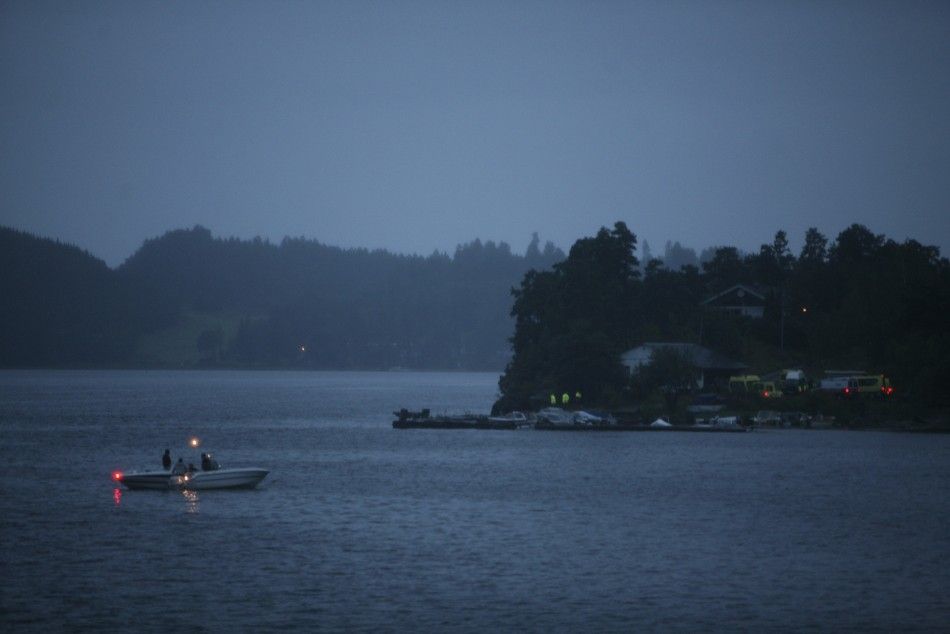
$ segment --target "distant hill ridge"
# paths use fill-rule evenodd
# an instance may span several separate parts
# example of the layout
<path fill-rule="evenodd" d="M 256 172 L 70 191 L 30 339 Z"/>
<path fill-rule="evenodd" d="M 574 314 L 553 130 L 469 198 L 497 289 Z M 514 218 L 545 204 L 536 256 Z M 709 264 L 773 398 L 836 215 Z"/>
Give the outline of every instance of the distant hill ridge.
<path fill-rule="evenodd" d="M 507 244 L 475 241 L 458 247 L 452 257 L 439 252 L 426 257 L 360 249 L 344 249 L 301 238 L 286 238 L 277 245 L 263 240 L 216 239 L 205 227 L 197 226 L 151 239 L 116 269 L 76 247 L 8 228 L 0 228 L 0 286 L 12 307 L 0 319 L 0 366 L 156 366 L 189 367 L 196 365 L 251 367 L 382 368 L 386 367 L 500 369 L 505 365 L 510 331 L 510 290 L 529 268 L 546 269 L 565 256 L 549 242 L 542 250 L 536 235 L 524 256 L 513 254 Z"/>

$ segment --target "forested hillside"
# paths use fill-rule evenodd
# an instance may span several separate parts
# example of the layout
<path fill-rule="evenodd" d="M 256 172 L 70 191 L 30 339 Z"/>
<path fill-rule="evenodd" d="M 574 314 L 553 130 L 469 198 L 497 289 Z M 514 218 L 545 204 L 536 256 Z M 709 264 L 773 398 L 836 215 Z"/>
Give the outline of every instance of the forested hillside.
<path fill-rule="evenodd" d="M 2 302 L 0 313 L 0 365 L 8 367 L 108 365 L 119 363 L 131 354 L 135 337 L 135 324 L 142 319 L 134 294 L 104 262 L 75 247 L 0 227 L 0 295 Z"/>
<path fill-rule="evenodd" d="M 545 269 L 564 256 L 550 242 L 542 249 L 536 236 L 524 255 L 514 254 L 506 243 L 474 241 L 458 247 L 452 256 L 438 252 L 426 257 L 327 246 L 313 240 L 285 238 L 278 246 L 262 240 L 215 239 L 205 227 L 172 231 L 148 242 L 113 272 L 100 261 L 73 247 L 7 229 L 1 230 L 3 266 L 0 278 L 12 309 L 4 313 L 0 364 L 7 366 L 113 365 L 158 366 L 298 367 L 348 369 L 384 368 L 501 369 L 508 357 L 510 290 L 529 268 Z"/>
<path fill-rule="evenodd" d="M 583 391 L 590 401 L 623 397 L 631 387 L 618 363 L 621 352 L 647 341 L 697 342 L 764 372 L 784 367 L 861 369 L 890 376 L 903 394 L 930 403 L 946 403 L 950 370 L 950 265 L 937 249 L 909 239 L 899 244 L 856 223 L 831 240 L 811 228 L 798 255 L 791 252 L 784 231 L 751 255 L 726 246 L 693 257 L 677 243 L 665 248 L 666 260 L 639 261 L 636 236 L 622 223 L 576 242 L 567 258 L 549 242 L 542 250 L 536 236 L 522 256 L 503 244 L 475 241 L 458 247 L 453 255 L 437 253 L 424 257 L 328 246 L 312 240 L 287 238 L 280 243 L 215 238 L 205 227 L 173 231 L 147 242 L 116 270 L 76 247 L 0 228 L 0 367 L 250 367 L 352 369 L 503 369 L 501 406 L 526 406 L 534 395 L 567 389 Z M 736 284 L 748 285 L 765 297 L 764 316 L 756 320 L 702 308 L 703 301 Z"/>
<path fill-rule="evenodd" d="M 566 259 L 549 271 L 528 273 L 515 293 L 513 358 L 500 381 L 502 396 L 495 410 L 531 407 L 550 393 L 581 390 L 588 402 L 615 403 L 631 399 L 631 384 L 619 362 L 622 352 L 647 341 L 698 342 L 762 372 L 801 366 L 816 374 L 831 368 L 859 369 L 891 376 L 903 396 L 932 404 L 950 404 L 947 379 L 950 374 L 950 263 L 937 249 L 912 240 L 898 243 L 855 223 L 831 241 L 815 229 L 809 229 L 798 257 L 789 250 L 786 233 L 780 231 L 755 254 L 743 255 L 733 247 L 718 248 L 701 266 L 685 265 L 674 271 L 655 259 L 642 264 L 637 257 L 637 237 L 622 223 L 576 242 Z M 703 308 L 703 301 L 737 284 L 749 285 L 766 299 L 761 319 Z"/>

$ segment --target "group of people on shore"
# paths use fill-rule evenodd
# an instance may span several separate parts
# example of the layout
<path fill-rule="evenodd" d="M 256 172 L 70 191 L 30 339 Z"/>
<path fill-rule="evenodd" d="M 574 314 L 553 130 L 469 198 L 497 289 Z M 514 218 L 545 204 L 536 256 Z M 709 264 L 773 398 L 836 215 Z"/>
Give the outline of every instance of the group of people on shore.
<path fill-rule="evenodd" d="M 165 470 L 170 470 L 173 475 L 183 475 L 197 470 L 193 463 L 184 464 L 183 458 L 179 457 L 177 463 L 172 467 L 172 460 L 169 449 L 166 449 L 162 457 L 162 465 Z M 214 459 L 210 453 L 201 453 L 201 471 L 211 471 L 220 469 L 219 463 Z"/>
<path fill-rule="evenodd" d="M 562 407 L 567 408 L 571 402 L 571 395 L 566 391 L 560 396 L 560 403 Z M 551 393 L 549 398 L 551 407 L 554 407 L 558 405 L 558 398 L 556 393 Z M 574 393 L 574 400 L 575 406 L 579 406 L 582 396 L 581 392 L 579 390 Z"/>

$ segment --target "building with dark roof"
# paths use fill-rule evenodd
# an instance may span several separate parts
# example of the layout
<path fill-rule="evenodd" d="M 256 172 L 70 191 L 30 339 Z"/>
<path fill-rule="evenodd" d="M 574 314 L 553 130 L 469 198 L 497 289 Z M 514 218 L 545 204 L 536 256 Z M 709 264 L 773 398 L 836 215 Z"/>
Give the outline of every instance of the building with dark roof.
<path fill-rule="evenodd" d="M 763 317 L 766 299 L 763 295 L 748 286 L 737 284 L 703 301 L 701 305 L 704 309 L 730 312 L 758 319 Z"/>

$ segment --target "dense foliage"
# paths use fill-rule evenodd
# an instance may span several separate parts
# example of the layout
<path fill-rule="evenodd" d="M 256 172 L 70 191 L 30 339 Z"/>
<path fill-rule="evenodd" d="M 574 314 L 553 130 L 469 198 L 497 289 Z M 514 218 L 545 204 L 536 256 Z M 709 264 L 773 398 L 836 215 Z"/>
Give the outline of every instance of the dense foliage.
<path fill-rule="evenodd" d="M 623 223 L 617 223 L 612 231 L 601 229 L 595 237 L 577 240 L 566 259 L 547 271 L 528 271 L 518 289 L 513 290 L 514 304 L 511 312 L 515 319 L 515 332 L 511 340 L 514 356 L 500 382 L 503 399 L 497 410 L 516 407 L 527 408 L 533 402 L 543 402 L 547 394 L 580 393 L 592 401 L 599 400 L 605 392 L 622 390 L 625 378 L 618 355 L 633 342 L 631 324 L 636 321 L 635 309 L 639 282 L 638 260 L 635 256 L 636 238 Z"/>
<path fill-rule="evenodd" d="M 5 304 L 0 316 L 0 367 L 72 367 L 140 365 L 349 368 L 443 368 L 496 369 L 509 362 L 501 381 L 500 409 L 544 403 L 549 393 L 583 393 L 585 403 L 610 403 L 637 396 L 618 359 L 625 350 L 647 341 L 697 342 L 750 365 L 757 372 L 800 366 L 814 374 L 827 369 L 858 369 L 889 375 L 903 397 L 930 404 L 950 404 L 946 381 L 950 371 L 950 265 L 937 249 L 909 239 L 901 244 L 854 224 L 832 240 L 811 228 L 798 255 L 791 253 L 784 231 L 751 255 L 726 246 L 698 254 L 674 242 L 667 245 L 664 259 L 637 260 L 637 237 L 622 223 L 576 242 L 567 258 L 550 243 L 542 250 L 536 236 L 522 257 L 503 244 L 476 241 L 459 247 L 452 256 L 438 252 L 426 257 L 330 247 L 310 240 L 288 238 L 276 245 L 260 240 L 215 239 L 205 228 L 174 231 L 147 242 L 117 270 L 75 247 L 0 227 L 0 288 Z M 703 300 L 740 282 L 754 288 L 766 297 L 765 317 L 756 320 L 700 308 Z M 155 348 L 173 348 L 174 336 L 194 357 L 157 361 L 143 352 L 143 340 Z"/>
<path fill-rule="evenodd" d="M 0 227 L 0 295 L 3 299 L 3 309 L 0 313 L 0 366 L 74 366 L 118 363 L 130 355 L 134 336 L 130 324 L 143 318 L 132 291 L 101 261 L 75 247 Z"/>
<path fill-rule="evenodd" d="M 950 307 L 950 264 L 936 249 L 911 240 L 899 244 L 856 224 L 841 232 L 832 243 L 816 229 L 809 229 L 800 255 L 790 252 L 786 234 L 779 230 L 771 244 L 762 245 L 758 253 L 746 255 L 729 246 L 703 253 L 701 269 L 689 263 L 674 270 L 655 258 L 638 267 L 635 236 L 620 222 L 611 230 L 601 229 L 595 237 L 578 241 L 567 258 L 548 272 L 529 272 L 514 293 L 515 332 L 512 338 L 514 355 L 499 383 L 502 395 L 495 410 L 530 407 L 544 401 L 544 394 L 581 389 L 589 401 L 605 404 L 635 397 L 635 386 L 627 380 L 619 359 L 624 350 L 647 341 L 693 341 L 745 362 L 760 372 L 800 366 L 815 374 L 828 369 L 856 369 L 889 375 L 905 397 L 929 404 L 948 404 L 950 393 L 945 384 L 950 372 L 950 335 L 946 325 Z M 703 300 L 736 284 L 746 284 L 766 296 L 765 317 L 757 319 L 702 308 Z M 677 243 L 666 247 L 679 260 L 691 260 Z"/>
<path fill-rule="evenodd" d="M 116 365 L 154 363 L 139 352 L 139 343 L 148 336 L 163 345 L 176 333 L 185 332 L 187 347 L 206 365 L 335 368 L 440 368 L 499 369 L 509 358 L 507 339 L 511 332 L 508 291 L 529 268 L 544 269 L 565 256 L 550 243 L 542 248 L 536 235 L 524 255 L 513 254 L 508 244 L 478 241 L 459 246 L 452 257 L 438 252 L 428 257 L 396 255 L 388 252 L 333 248 L 311 240 L 285 238 L 278 246 L 262 240 L 215 239 L 206 228 L 173 231 L 147 242 L 116 271 L 78 249 L 7 229 L 0 230 L 0 288 L 11 301 L 4 314 L 0 339 L 0 366 Z M 200 332 L 187 332 L 183 322 L 194 313 L 202 316 Z M 187 365 L 186 360 L 171 359 L 175 365 Z"/>

